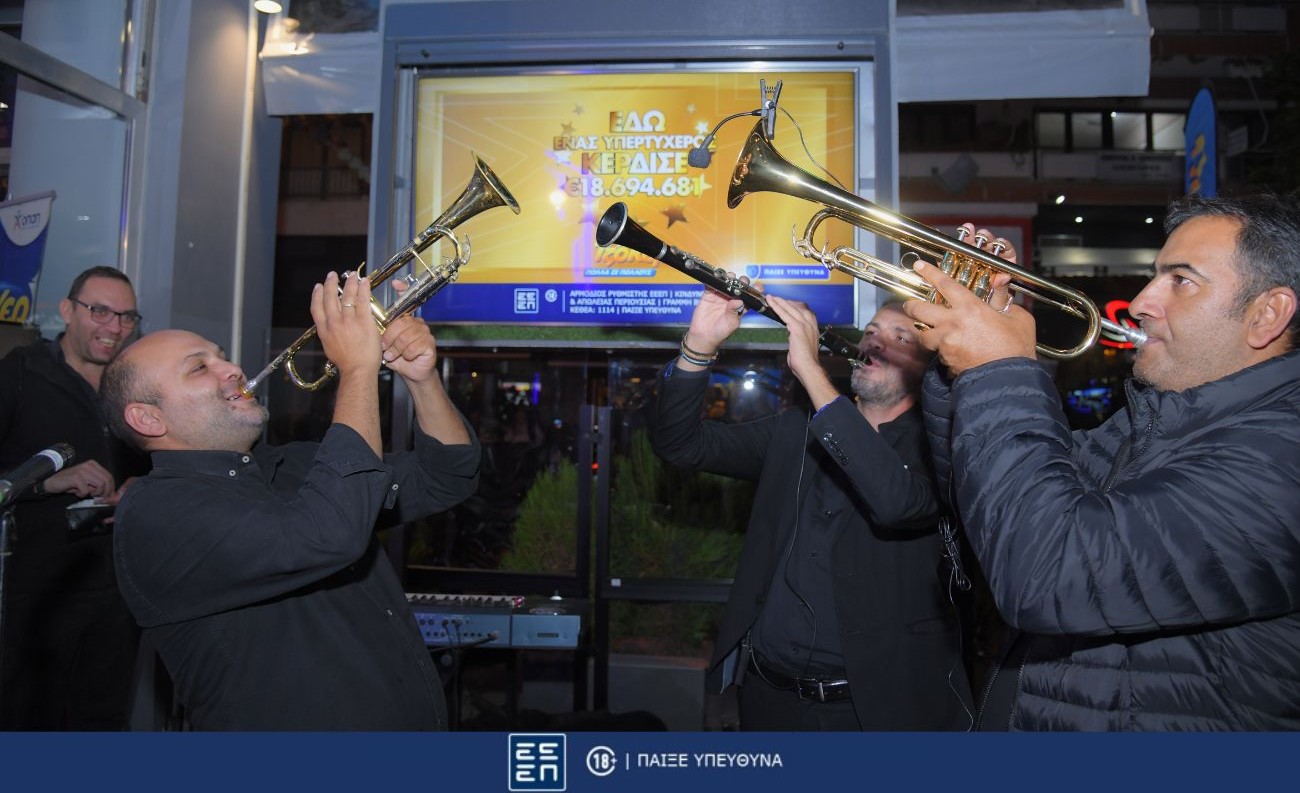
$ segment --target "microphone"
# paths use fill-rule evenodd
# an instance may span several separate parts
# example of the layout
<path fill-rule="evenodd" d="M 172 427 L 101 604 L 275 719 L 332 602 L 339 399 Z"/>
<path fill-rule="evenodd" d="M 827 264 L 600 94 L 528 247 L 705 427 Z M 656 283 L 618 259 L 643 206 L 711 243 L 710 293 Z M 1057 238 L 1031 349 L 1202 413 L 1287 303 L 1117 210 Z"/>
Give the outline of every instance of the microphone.
<path fill-rule="evenodd" d="M 76 457 L 73 447 L 66 443 L 57 443 L 41 451 L 0 480 L 0 506 L 15 499 L 40 482 L 61 470 Z"/>
<path fill-rule="evenodd" d="M 697 168 L 707 168 L 711 162 L 711 153 L 708 148 L 712 143 L 715 136 L 711 132 L 703 141 L 699 147 L 689 150 L 688 155 L 688 165 Z"/>
<path fill-rule="evenodd" d="M 760 109 L 737 113 L 722 119 L 702 141 L 698 147 L 688 150 L 688 165 L 697 168 L 707 168 L 711 162 L 712 153 L 709 149 L 714 140 L 717 133 L 722 126 L 733 119 L 745 116 L 761 116 L 764 110 Z"/>
<path fill-rule="evenodd" d="M 712 144 L 719 129 L 727 122 L 743 116 L 761 116 L 765 132 L 769 140 L 775 138 L 776 109 L 783 81 L 778 81 L 773 89 L 769 90 L 764 79 L 760 79 L 760 108 L 750 111 L 737 113 L 722 119 L 702 141 L 700 145 L 688 151 L 688 165 L 697 168 L 707 168 L 711 162 L 712 152 L 708 150 Z"/>

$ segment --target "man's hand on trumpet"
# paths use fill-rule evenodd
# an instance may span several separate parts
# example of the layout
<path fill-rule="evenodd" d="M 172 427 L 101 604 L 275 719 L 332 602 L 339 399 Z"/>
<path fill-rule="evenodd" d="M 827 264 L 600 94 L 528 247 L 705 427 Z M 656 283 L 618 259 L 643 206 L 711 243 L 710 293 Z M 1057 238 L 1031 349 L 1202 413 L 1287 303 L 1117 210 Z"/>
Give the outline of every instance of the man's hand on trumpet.
<path fill-rule="evenodd" d="M 929 328 L 918 335 L 921 345 L 937 352 L 941 361 L 953 376 L 991 361 L 1014 357 L 1036 358 L 1036 326 L 1031 313 L 1013 303 L 1008 288 L 1010 274 L 1000 273 L 993 278 L 994 292 L 989 302 L 984 302 L 932 264 L 918 261 L 913 269 L 928 283 L 938 289 L 948 306 L 933 304 L 920 300 L 909 300 L 904 305 L 905 314 Z M 1014 263 L 1017 259 L 1015 249 L 1005 239 L 995 238 L 986 230 L 980 230 L 978 236 L 991 240 L 983 248 Z M 971 224 L 964 224 L 968 230 L 973 231 Z"/>
<path fill-rule="evenodd" d="M 389 323 L 381 338 L 384 365 L 411 383 L 423 382 L 436 375 L 437 352 L 435 339 L 428 323 L 411 313 L 407 313 Z M 411 285 L 403 278 L 395 278 L 389 283 L 400 297 Z"/>
<path fill-rule="evenodd" d="M 311 315 L 326 358 L 337 368 L 339 380 L 332 418 L 333 423 L 349 426 L 360 436 L 377 456 L 383 455 L 378 401 L 377 382 L 381 351 L 378 328 L 370 314 L 370 283 L 368 277 L 358 277 L 355 272 L 344 278 L 340 287 L 340 275 L 331 271 L 322 283 L 315 284 L 311 299 Z"/>
<path fill-rule="evenodd" d="M 436 375 L 437 354 L 435 340 L 428 324 L 410 314 L 406 314 L 390 323 L 381 338 L 384 364 L 410 383 L 423 382 Z"/>
<path fill-rule="evenodd" d="M 417 423 L 423 432 L 445 444 L 460 445 L 471 443 L 471 438 L 459 414 L 453 406 L 438 373 L 436 340 L 428 323 L 411 312 L 390 321 L 381 339 L 384 365 L 399 375 L 406 383 L 412 397 Z M 398 277 L 390 282 L 399 296 L 412 285 L 405 280 Z"/>
<path fill-rule="evenodd" d="M 342 278 L 336 273 L 330 272 L 322 283 L 316 284 L 311 297 L 311 314 L 326 357 L 338 370 L 341 376 L 357 371 L 365 378 L 377 373 L 380 350 L 378 329 L 369 313 L 370 297 L 370 285 L 368 277 L 357 277 L 355 273 L 347 274 Z"/>

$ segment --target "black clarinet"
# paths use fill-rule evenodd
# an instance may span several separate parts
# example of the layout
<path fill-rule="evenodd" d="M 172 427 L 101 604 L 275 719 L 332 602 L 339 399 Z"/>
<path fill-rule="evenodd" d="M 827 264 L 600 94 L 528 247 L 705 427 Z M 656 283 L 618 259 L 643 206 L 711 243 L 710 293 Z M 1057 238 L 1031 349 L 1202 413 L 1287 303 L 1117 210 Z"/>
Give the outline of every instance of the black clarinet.
<path fill-rule="evenodd" d="M 715 267 L 687 252 L 663 242 L 629 217 L 626 204 L 619 201 L 608 208 L 597 225 L 595 242 L 601 247 L 618 244 L 667 264 L 708 287 L 733 298 L 741 300 L 746 308 L 783 325 L 784 321 L 768 304 L 763 293 L 736 277 L 731 277 L 724 269 Z M 829 326 L 822 326 L 817 341 L 827 350 L 856 364 L 864 361 L 857 347 L 831 330 Z"/>

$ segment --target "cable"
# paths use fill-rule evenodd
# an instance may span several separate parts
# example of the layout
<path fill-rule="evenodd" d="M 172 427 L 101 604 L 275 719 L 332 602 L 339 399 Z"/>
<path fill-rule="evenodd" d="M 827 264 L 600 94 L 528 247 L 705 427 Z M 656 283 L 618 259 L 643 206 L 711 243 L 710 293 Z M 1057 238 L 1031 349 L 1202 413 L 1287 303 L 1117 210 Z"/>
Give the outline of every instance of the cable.
<path fill-rule="evenodd" d="M 789 581 L 789 563 L 800 526 L 799 517 L 799 505 L 801 485 L 807 458 L 807 447 L 812 415 L 810 413 L 806 419 L 800 468 L 796 483 L 795 504 L 795 522 L 783 565 L 783 582 L 792 593 L 809 612 L 812 620 L 812 639 L 809 646 L 809 652 L 803 668 L 795 677 L 803 677 L 811 658 L 812 649 L 815 645 L 817 626 L 815 611 Z M 756 653 L 750 643 L 750 651 L 754 669 L 763 680 L 773 688 L 779 688 L 766 677 L 762 665 L 756 661 Z M 747 635 L 746 641 L 750 642 Z"/>
<path fill-rule="evenodd" d="M 783 107 L 778 108 L 788 117 L 795 128 L 799 136 L 801 146 L 809 160 L 820 170 L 839 186 L 848 192 L 855 192 L 850 190 L 832 173 L 818 162 L 811 153 L 806 142 L 802 129 L 795 118 Z"/>
<path fill-rule="evenodd" d="M 946 590 L 949 602 L 953 608 L 956 619 L 958 646 L 956 657 L 947 674 L 948 686 L 960 704 L 968 719 L 968 725 L 965 731 L 969 732 L 973 730 L 975 725 L 975 717 L 954 683 L 954 675 L 958 665 L 963 664 L 965 637 L 960 609 L 957 604 L 953 586 L 964 591 L 970 591 L 971 583 L 960 566 L 959 556 L 954 563 L 949 565 Z M 949 542 L 954 536 L 948 516 L 944 516 L 940 522 L 940 532 L 944 539 L 945 548 L 944 557 L 949 558 Z M 951 545 L 955 550 L 955 539 Z"/>
<path fill-rule="evenodd" d="M 950 583 L 955 583 L 957 587 L 963 591 L 970 591 L 972 585 L 964 570 L 959 546 L 956 539 L 956 534 L 947 515 L 940 518 L 939 530 L 943 545 L 943 557 L 949 562 L 950 576 Z"/>
<path fill-rule="evenodd" d="M 948 686 L 960 704 L 968 719 L 968 725 L 965 731 L 969 732 L 974 729 L 975 717 L 970 708 L 953 682 L 954 674 L 958 666 L 963 663 L 962 657 L 964 644 L 964 632 L 959 612 L 957 622 L 958 646 L 958 652 L 954 661 L 948 672 L 947 677 Z M 951 586 L 952 580 L 950 575 L 950 585 L 948 591 L 949 600 L 955 611 L 958 610 L 955 601 Z"/>
<path fill-rule="evenodd" d="M 800 497 L 801 485 L 808 456 L 808 441 L 812 417 L 809 413 L 806 419 L 799 473 L 796 481 L 795 504 L 795 521 L 783 568 L 783 581 L 790 591 L 809 612 L 812 623 L 812 635 L 809 644 L 809 650 L 802 669 L 796 677 L 804 677 L 808 669 L 815 646 L 818 629 L 818 625 L 815 610 L 789 581 L 789 567 L 795 542 L 800 529 Z"/>
<path fill-rule="evenodd" d="M 723 125 L 730 121 L 743 116 L 762 116 L 762 108 L 754 110 L 741 112 L 730 115 L 719 122 L 709 134 L 704 137 L 699 145 L 688 152 L 688 164 L 693 167 L 706 168 L 711 164 L 712 152 L 708 150 L 717 133 Z"/>

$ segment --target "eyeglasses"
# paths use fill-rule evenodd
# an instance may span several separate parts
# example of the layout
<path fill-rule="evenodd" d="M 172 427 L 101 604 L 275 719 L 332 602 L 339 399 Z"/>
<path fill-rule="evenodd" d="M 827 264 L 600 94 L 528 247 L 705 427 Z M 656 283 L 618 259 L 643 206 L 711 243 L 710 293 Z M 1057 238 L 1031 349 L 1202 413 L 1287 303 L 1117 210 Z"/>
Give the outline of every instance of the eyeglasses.
<path fill-rule="evenodd" d="M 134 311 L 119 312 L 98 304 L 93 305 L 85 303 L 75 298 L 68 298 L 73 302 L 87 309 L 95 323 L 106 326 L 115 315 L 123 328 L 134 328 L 142 318 L 140 314 Z"/>

